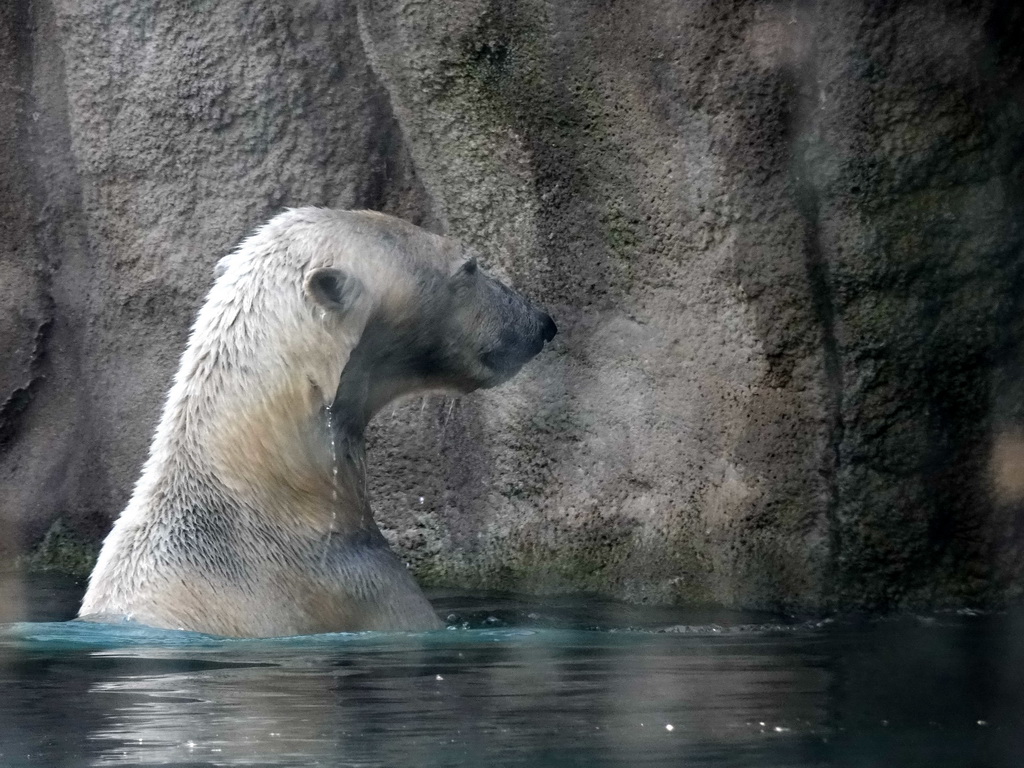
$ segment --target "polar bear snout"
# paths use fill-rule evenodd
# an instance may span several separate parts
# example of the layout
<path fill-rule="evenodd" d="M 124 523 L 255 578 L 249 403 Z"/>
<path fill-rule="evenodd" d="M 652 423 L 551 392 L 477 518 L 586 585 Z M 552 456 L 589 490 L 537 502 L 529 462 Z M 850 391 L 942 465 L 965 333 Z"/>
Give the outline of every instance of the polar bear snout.
<path fill-rule="evenodd" d="M 520 335 L 507 330 L 502 334 L 501 342 L 497 347 L 481 354 L 481 362 L 498 376 L 497 380 L 489 382 L 486 386 L 493 386 L 506 380 L 517 373 L 524 365 L 541 352 L 545 344 L 551 341 L 557 333 L 557 327 L 553 319 L 545 312 L 537 310 L 534 317 L 536 324 L 530 333 Z"/>
<path fill-rule="evenodd" d="M 537 310 L 538 328 L 530 346 L 530 351 L 527 360 L 540 353 L 546 343 L 551 341 L 557 333 L 557 327 L 551 317 L 545 312 Z"/>
<path fill-rule="evenodd" d="M 544 342 L 550 342 L 557 333 L 558 330 L 556 325 L 552 318 L 546 312 L 540 312 L 541 320 L 541 330 L 540 332 Z"/>

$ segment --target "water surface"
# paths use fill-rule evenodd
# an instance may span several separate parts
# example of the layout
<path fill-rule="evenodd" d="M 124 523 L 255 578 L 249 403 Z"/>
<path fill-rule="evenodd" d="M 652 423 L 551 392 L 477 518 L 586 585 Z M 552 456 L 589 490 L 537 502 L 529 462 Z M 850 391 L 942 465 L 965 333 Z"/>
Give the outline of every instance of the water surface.
<path fill-rule="evenodd" d="M 1021 766 L 1024 762 L 1024 622 L 1018 617 L 955 614 L 870 621 L 821 622 L 766 615 L 640 608 L 581 598 L 552 600 L 438 594 L 433 601 L 451 627 L 437 632 L 340 634 L 273 640 L 231 640 L 138 627 L 67 623 L 82 588 L 65 582 L 38 579 L 29 585 L 21 620 L 0 630 L 0 766 L 516 766 L 931 766 Z"/>

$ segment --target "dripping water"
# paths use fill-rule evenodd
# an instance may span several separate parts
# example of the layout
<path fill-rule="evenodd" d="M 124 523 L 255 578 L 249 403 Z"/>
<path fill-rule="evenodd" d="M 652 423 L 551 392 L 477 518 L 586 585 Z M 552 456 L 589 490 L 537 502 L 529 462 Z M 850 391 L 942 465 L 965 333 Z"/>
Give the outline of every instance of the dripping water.
<path fill-rule="evenodd" d="M 331 536 L 334 531 L 337 518 L 338 494 L 338 461 L 336 439 L 337 441 L 333 411 L 329 406 L 326 410 L 327 421 L 330 443 L 330 457 L 332 474 L 331 489 L 331 519 L 326 533 L 324 547 L 321 558 L 321 566 L 325 565 L 331 542 Z"/>
<path fill-rule="evenodd" d="M 456 404 L 456 399 L 452 398 L 448 403 L 448 407 L 443 418 L 441 426 L 441 438 L 443 439 L 447 430 L 447 427 Z M 449 398 L 445 398 L 446 402 Z"/>

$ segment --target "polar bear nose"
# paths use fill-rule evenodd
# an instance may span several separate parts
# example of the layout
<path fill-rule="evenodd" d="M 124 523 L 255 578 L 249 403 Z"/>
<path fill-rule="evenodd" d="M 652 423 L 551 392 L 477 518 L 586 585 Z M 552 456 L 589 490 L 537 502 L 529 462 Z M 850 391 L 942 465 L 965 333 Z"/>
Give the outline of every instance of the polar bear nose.
<path fill-rule="evenodd" d="M 557 326 L 551 317 L 546 313 L 540 311 L 541 332 L 544 342 L 550 342 L 557 333 Z"/>

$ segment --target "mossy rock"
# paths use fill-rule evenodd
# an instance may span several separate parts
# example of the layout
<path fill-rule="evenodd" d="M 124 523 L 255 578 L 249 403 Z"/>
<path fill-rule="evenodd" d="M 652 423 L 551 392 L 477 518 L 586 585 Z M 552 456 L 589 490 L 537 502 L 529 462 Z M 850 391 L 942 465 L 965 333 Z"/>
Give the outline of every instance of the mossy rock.
<path fill-rule="evenodd" d="M 62 518 L 58 518 L 51 526 L 40 543 L 24 560 L 22 564 L 27 570 L 35 572 L 54 572 L 76 577 L 87 577 L 93 569 L 100 550 L 100 543 L 89 539 L 67 526 Z"/>

